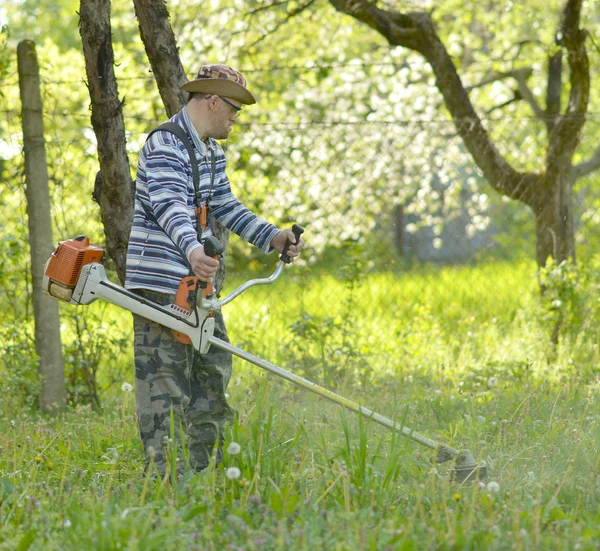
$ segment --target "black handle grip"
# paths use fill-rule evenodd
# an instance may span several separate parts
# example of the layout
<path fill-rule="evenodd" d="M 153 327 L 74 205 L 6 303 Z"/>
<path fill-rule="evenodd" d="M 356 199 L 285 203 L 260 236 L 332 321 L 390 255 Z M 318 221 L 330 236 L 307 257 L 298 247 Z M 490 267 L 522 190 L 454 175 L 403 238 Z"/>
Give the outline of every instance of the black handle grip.
<path fill-rule="evenodd" d="M 293 244 L 298 244 L 300 237 L 304 232 L 304 228 L 297 224 L 292 225 L 292 231 L 296 239 Z M 291 262 L 287 252 L 291 244 L 292 244 L 288 238 L 285 244 L 280 260 L 288 264 Z"/>
<path fill-rule="evenodd" d="M 220 255 L 224 252 L 224 247 L 220 241 L 214 236 L 210 236 L 205 239 L 201 240 L 204 248 L 204 252 L 207 256 L 216 257 Z"/>
<path fill-rule="evenodd" d="M 214 236 L 209 236 L 201 242 L 204 248 L 204 253 L 208 256 L 215 258 L 223 253 L 225 248 L 221 242 Z M 200 288 L 205 289 L 207 288 L 207 282 L 202 281 L 198 279 L 198 284 Z"/>

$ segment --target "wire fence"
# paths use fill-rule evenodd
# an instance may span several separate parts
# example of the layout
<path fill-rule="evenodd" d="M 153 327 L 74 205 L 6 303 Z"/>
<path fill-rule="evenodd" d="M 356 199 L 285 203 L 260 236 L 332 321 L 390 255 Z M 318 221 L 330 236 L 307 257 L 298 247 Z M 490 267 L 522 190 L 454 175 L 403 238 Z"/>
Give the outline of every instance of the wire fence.
<path fill-rule="evenodd" d="M 468 303 L 474 296 L 493 295 L 499 279 L 492 277 L 495 267 L 517 287 L 518 270 L 535 271 L 535 231 L 533 215 L 527 206 L 499 195 L 485 179 L 458 136 L 456 123 L 441 115 L 400 118 L 374 112 L 367 116 L 343 118 L 343 109 L 320 119 L 309 107 L 298 115 L 286 117 L 259 114 L 253 119 L 243 119 L 226 146 L 230 179 L 236 196 L 263 218 L 284 226 L 294 221 L 306 226 L 305 272 L 343 282 L 342 288 L 334 284 L 313 296 L 304 290 L 302 311 L 310 317 L 293 316 L 296 331 L 328 333 L 327 319 L 343 318 L 343 324 L 358 326 L 364 309 L 342 305 L 346 299 L 369 304 L 372 287 L 356 284 L 364 274 L 391 274 L 385 285 L 415 288 L 414 297 L 425 291 L 433 302 L 435 293 L 446 294 L 471 272 L 480 267 L 481 279 L 458 299 Z M 46 138 L 58 240 L 91 231 L 101 238 L 98 208 L 90 199 L 97 165 L 95 141 L 85 101 L 80 102 L 80 110 L 67 110 L 54 96 L 45 114 L 48 130 Z M 484 115 L 482 121 L 500 153 L 519 171 L 542 172 L 547 138 L 543 122 L 518 110 L 504 116 Z M 4 206 L 12 205 L 16 217 L 23 216 L 22 143 L 17 103 L 0 105 L 1 123 L 6 131 L 0 137 L 0 162 L 3 168 Z M 573 196 L 577 246 L 586 255 L 598 253 L 598 174 L 593 173 L 577 182 Z M 163 121 L 133 108 L 126 115 L 127 140 L 132 167 L 148 131 Z M 231 239 L 229 274 L 234 280 L 267 260 L 239 240 Z M 600 130 L 600 115 L 589 113 L 575 161 L 583 162 L 594 155 Z M 255 326 L 263 314 L 257 304 L 250 301 L 237 304 L 235 312 Z M 371 348 L 373 361 L 385 362 L 380 349 Z M 390 308 L 410 308 L 411 304 L 391 304 Z M 4 241 L 11 227 L 8 222 L 3 229 Z M 315 321 L 318 308 L 327 312 Z M 499 314 L 492 308 L 489 313 L 490 320 Z"/>

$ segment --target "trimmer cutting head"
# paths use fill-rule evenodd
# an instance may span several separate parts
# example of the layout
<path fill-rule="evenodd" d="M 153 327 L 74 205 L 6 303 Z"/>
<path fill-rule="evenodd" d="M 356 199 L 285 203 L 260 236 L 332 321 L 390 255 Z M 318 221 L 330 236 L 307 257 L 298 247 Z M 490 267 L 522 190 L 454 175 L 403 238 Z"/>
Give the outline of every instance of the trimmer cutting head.
<path fill-rule="evenodd" d="M 460 484 L 470 481 L 473 482 L 486 480 L 487 476 L 487 466 L 484 460 L 478 464 L 474 459 L 471 452 L 467 450 L 458 451 L 448 446 L 441 445 L 437 450 L 436 463 L 443 463 L 448 461 L 455 460 L 455 465 L 451 472 L 451 480 Z"/>
<path fill-rule="evenodd" d="M 462 450 L 456 460 L 455 466 L 451 475 L 452 480 L 458 483 L 484 481 L 487 477 L 487 466 L 485 462 L 477 463 L 469 450 Z"/>

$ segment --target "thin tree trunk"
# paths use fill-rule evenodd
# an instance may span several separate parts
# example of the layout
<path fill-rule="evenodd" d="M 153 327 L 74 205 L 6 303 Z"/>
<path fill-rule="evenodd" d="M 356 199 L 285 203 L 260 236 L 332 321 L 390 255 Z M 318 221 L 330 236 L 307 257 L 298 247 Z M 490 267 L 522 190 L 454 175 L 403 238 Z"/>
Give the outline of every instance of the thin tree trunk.
<path fill-rule="evenodd" d="M 110 11 L 110 0 L 80 0 L 80 32 L 82 39 L 92 110 L 91 121 L 97 140 L 100 172 L 97 176 L 94 189 L 94 198 L 99 202 L 108 253 L 115 263 L 120 280 L 124 283 L 126 255 L 133 214 L 134 186 L 131 177 L 126 149 L 125 130 L 122 107 L 122 103 L 119 99 L 117 83 L 114 72 L 114 56 L 111 38 Z"/>
<path fill-rule="evenodd" d="M 394 243 L 398 256 L 403 257 L 405 256 L 405 227 L 404 204 L 398 204 L 394 209 L 392 214 L 393 222 Z"/>
<path fill-rule="evenodd" d="M 140 33 L 164 105 L 168 116 L 172 116 L 181 110 L 187 99 L 187 93 L 179 87 L 188 80 L 180 60 L 175 37 L 170 25 L 168 11 L 164 1 L 133 0 L 136 16 L 138 20 Z"/>
<path fill-rule="evenodd" d="M 65 407 L 67 397 L 61 341 L 58 302 L 45 295 L 42 290 L 42 282 L 45 265 L 53 250 L 52 225 L 48 184 L 48 173 L 45 147 L 39 72 L 34 42 L 24 40 L 19 43 L 17 48 L 24 143 L 27 207 L 33 290 L 33 299 L 35 323 L 35 344 L 39 362 L 38 370 L 42 380 L 39 401 L 41 409 L 47 413 Z"/>

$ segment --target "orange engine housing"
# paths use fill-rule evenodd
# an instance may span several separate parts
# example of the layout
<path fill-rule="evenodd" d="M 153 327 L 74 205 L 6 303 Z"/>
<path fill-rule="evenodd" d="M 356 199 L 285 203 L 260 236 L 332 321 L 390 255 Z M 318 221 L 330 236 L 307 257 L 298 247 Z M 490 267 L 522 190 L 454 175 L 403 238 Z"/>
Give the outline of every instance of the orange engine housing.
<path fill-rule="evenodd" d="M 92 262 L 103 263 L 104 259 L 104 250 L 100 247 L 90 244 L 89 238 L 85 236 L 77 236 L 79 237 L 60 242 L 57 248 L 52 255 L 45 270 L 45 274 L 50 280 L 68 288 L 73 288 L 76 286 L 83 266 Z"/>

